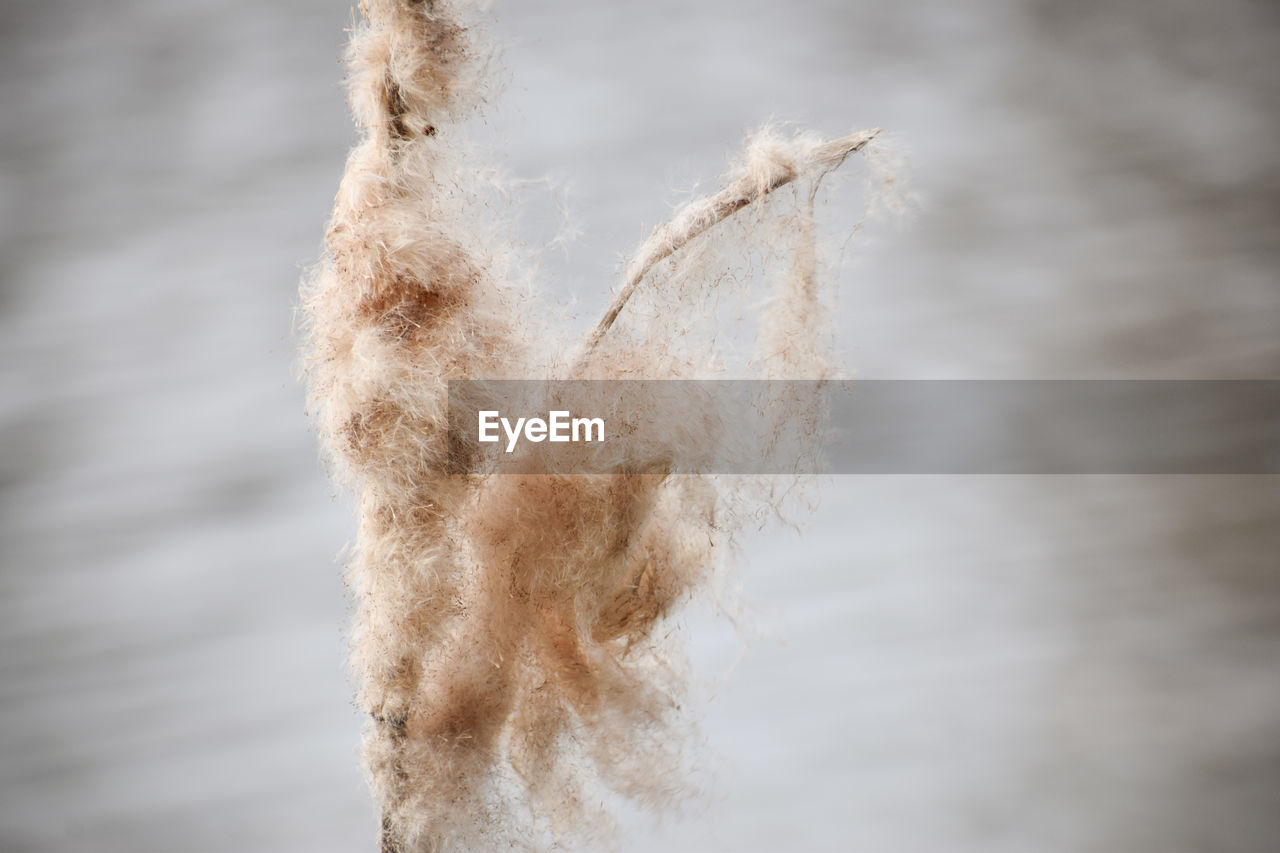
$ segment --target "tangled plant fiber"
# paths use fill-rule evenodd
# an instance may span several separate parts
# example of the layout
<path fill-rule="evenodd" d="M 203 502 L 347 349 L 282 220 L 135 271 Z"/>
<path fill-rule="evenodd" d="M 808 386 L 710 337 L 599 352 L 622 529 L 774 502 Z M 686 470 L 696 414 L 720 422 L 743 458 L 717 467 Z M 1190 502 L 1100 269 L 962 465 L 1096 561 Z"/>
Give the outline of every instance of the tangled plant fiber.
<path fill-rule="evenodd" d="M 612 826 L 601 801 L 614 794 L 657 808 L 682 794 L 681 658 L 664 626 L 675 605 L 706 583 L 740 520 L 746 492 L 730 478 L 675 476 L 662 469 L 663 447 L 653 447 L 653 462 L 615 474 L 586 476 L 449 474 L 447 382 L 466 378 L 704 378 L 726 369 L 716 356 L 711 302 L 733 291 L 744 256 L 760 251 L 772 294 L 763 306 L 747 376 L 819 378 L 830 376 L 812 221 L 817 181 L 873 138 L 874 130 L 830 142 L 807 135 L 758 134 L 722 192 L 686 206 L 640 248 L 609 311 L 582 344 L 546 345 L 565 336 L 538 316 L 516 288 L 513 255 L 494 231 L 494 188 L 461 127 L 487 95 L 486 59 L 463 0 L 363 0 L 349 50 L 351 103 L 364 138 L 350 154 L 326 237 L 325 257 L 304 286 L 309 404 L 334 470 L 358 495 L 359 528 L 348 577 L 357 605 L 351 645 L 360 706 L 368 715 L 364 755 L 383 818 L 383 851 L 536 848 L 604 839 Z M 777 428 L 816 431 L 814 419 L 793 411 Z M 648 299 L 646 311 L 623 308 Z"/>

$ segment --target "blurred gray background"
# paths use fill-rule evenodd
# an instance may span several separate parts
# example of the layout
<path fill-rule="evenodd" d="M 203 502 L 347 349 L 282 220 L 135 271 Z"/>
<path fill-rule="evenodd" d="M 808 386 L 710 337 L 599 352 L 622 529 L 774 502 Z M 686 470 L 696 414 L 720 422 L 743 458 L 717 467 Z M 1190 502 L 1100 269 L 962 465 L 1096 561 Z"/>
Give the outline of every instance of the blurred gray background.
<path fill-rule="evenodd" d="M 349 509 L 320 468 L 295 374 L 294 314 L 299 271 L 314 259 L 352 134 L 338 78 L 348 2 L 7 1 L 0 36 L 0 851 L 372 851 L 376 820 L 356 763 L 360 725 L 345 677 L 340 550 L 354 532 Z M 922 207 L 906 228 L 874 227 L 849 246 L 838 321 L 849 366 L 863 376 L 951 378 L 1278 378 L 1280 359 L 1280 10 L 1268 2 L 973 2 L 969 0 L 719 0 L 697 3 L 496 3 L 509 89 L 488 125 L 515 176 L 552 179 L 583 236 L 543 261 L 552 292 L 590 323 L 603 307 L 620 258 L 697 178 L 710 187 L 744 130 L 773 117 L 837 134 L 876 124 L 891 129 L 909 158 Z M 753 612 L 742 635 L 706 606 L 688 613 L 704 741 L 698 778 L 706 794 L 660 825 L 624 814 L 623 850 L 1067 851 L 1265 853 L 1280 849 L 1280 485 L 1274 477 L 833 477 L 802 533 L 774 528 L 752 537 L 734 576 Z M 533 248 L 556 232 L 555 198 L 535 188 L 524 239 Z"/>

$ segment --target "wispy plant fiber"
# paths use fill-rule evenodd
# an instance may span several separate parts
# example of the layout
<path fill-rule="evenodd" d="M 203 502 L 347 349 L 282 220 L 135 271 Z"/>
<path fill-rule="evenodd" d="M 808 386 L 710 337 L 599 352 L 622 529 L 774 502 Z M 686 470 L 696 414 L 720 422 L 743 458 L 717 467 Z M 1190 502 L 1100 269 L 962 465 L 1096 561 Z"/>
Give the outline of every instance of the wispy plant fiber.
<path fill-rule="evenodd" d="M 351 153 L 328 228 L 324 258 L 304 288 L 308 397 L 321 439 L 337 473 L 358 495 L 358 533 L 348 575 L 357 605 L 351 645 L 358 704 L 369 715 L 363 754 L 383 817 L 383 851 L 531 848 L 604 839 L 611 825 L 602 800 L 616 794 L 659 808 L 686 791 L 679 771 L 685 747 L 681 658 L 667 626 L 676 605 L 705 583 L 730 546 L 743 498 L 732 480 L 669 475 L 662 446 L 620 474 L 585 476 L 448 474 L 447 380 L 473 378 L 651 378 L 711 376 L 726 366 L 717 361 L 712 299 L 735 291 L 744 252 L 760 254 L 769 289 L 745 371 L 755 376 L 818 378 L 833 375 L 822 327 L 826 297 L 819 280 L 812 214 L 817 180 L 874 137 L 871 131 L 826 143 L 811 135 L 758 134 L 723 191 L 686 207 L 639 249 L 608 315 L 577 345 L 514 290 L 513 256 L 492 226 L 499 213 L 488 171 L 467 143 L 462 125 L 488 96 L 487 55 L 473 33 L 471 4 L 444 0 L 364 0 L 349 51 L 351 104 L 364 138 Z M 817 434 L 815 412 L 792 412 L 777 427 Z"/>

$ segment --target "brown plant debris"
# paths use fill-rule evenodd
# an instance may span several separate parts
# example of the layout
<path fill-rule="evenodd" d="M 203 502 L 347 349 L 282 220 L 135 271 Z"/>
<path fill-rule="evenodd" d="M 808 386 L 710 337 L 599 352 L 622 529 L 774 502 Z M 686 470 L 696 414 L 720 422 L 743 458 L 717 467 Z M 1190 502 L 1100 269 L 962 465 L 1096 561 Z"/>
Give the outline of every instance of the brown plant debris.
<path fill-rule="evenodd" d="M 571 352 L 569 334 L 533 311 L 514 286 L 514 255 L 491 225 L 497 205 L 477 176 L 483 173 L 461 126 L 486 97 L 488 57 L 475 37 L 470 4 L 445 0 L 363 0 L 349 50 L 351 104 L 363 138 L 350 154 L 327 233 L 324 258 L 304 287 L 307 377 L 311 412 L 336 473 L 358 496 L 358 530 L 348 577 L 357 604 L 350 656 L 361 708 L 368 714 L 363 753 L 383 818 L 383 851 L 541 848 L 560 843 L 599 841 L 611 830 L 604 799 L 618 795 L 657 809 L 688 792 L 680 772 L 685 747 L 681 659 L 669 619 L 679 603 L 705 584 L 727 549 L 750 495 L 734 479 L 671 476 L 658 463 L 631 473 L 585 476 L 522 475 L 484 476 L 448 473 L 446 382 L 466 378 L 655 378 L 711 376 L 719 369 L 707 290 L 732 291 L 732 268 L 746 252 L 764 252 L 771 291 L 745 372 L 758 377 L 822 378 L 832 373 L 820 330 L 825 312 L 814 245 L 811 198 L 820 178 L 876 136 L 874 130 L 827 142 L 810 135 L 758 134 L 722 192 L 687 206 L 640 247 L 608 312 L 582 346 Z M 779 428 L 817 433 L 812 413 L 790 412 Z M 642 292 L 655 305 L 619 316 Z M 805 185 L 810 192 L 781 193 L 786 184 Z"/>

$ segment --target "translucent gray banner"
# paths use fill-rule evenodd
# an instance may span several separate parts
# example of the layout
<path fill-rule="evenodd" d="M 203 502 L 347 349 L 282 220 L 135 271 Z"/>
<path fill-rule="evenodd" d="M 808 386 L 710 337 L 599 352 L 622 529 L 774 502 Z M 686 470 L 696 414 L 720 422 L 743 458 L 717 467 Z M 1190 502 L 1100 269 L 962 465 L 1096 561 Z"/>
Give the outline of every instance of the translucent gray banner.
<path fill-rule="evenodd" d="M 635 381 L 462 381 L 449 383 L 449 466 L 452 473 L 908 474 L 1271 474 L 1280 472 L 1280 380 L 1145 381 L 1057 380 Z"/>

